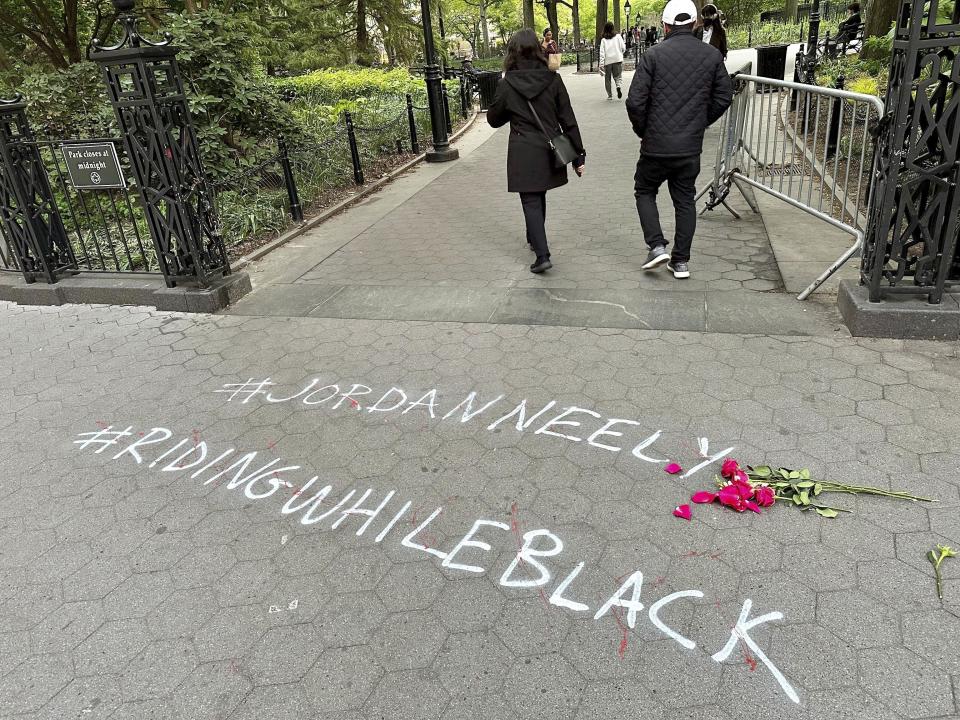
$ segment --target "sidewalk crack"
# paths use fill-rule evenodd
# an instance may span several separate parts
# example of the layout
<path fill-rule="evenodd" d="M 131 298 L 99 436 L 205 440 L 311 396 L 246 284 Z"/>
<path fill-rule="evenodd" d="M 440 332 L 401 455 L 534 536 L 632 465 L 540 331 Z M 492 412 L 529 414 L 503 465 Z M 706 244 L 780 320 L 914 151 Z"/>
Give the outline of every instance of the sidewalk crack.
<path fill-rule="evenodd" d="M 606 305 L 620 309 L 626 315 L 636 320 L 639 324 L 648 329 L 652 329 L 651 326 L 637 315 L 631 312 L 622 304 L 598 300 L 576 300 L 562 297 L 555 295 L 549 290 L 544 290 L 549 299 L 561 302 L 592 304 Z"/>

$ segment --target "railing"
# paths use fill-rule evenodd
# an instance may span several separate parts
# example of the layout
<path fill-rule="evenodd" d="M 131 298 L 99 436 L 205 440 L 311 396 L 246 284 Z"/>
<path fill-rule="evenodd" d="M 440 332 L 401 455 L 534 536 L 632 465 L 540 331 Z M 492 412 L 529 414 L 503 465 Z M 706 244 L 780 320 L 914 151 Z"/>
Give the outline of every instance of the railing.
<path fill-rule="evenodd" d="M 735 93 L 733 103 L 721 122 L 721 140 L 718 150 L 713 183 L 700 194 L 710 193 L 706 210 L 722 204 L 733 213 L 725 199 L 734 184 L 751 200 L 744 187 L 761 191 L 805 212 L 853 236 L 856 242 L 797 297 L 803 301 L 842 265 L 861 250 L 867 219 L 871 208 L 875 164 L 872 135 L 884 114 L 884 104 L 877 97 L 847 91 L 761 77 L 739 72 L 734 74 Z"/>
<path fill-rule="evenodd" d="M 246 242 L 284 231 L 291 222 L 303 221 L 305 208 L 323 201 L 346 181 L 359 185 L 423 151 L 431 136 L 429 114 L 423 94 L 381 98 L 374 110 L 357 116 L 345 110 L 334 124 L 326 126 L 319 141 L 302 135 L 290 139 L 281 137 L 253 165 L 238 166 L 235 172 L 213 183 L 222 235 L 234 255 L 243 253 Z M 162 272 L 121 138 L 62 140 L 41 139 L 19 142 L 27 149 L 38 152 L 53 194 L 53 205 L 62 222 L 70 252 L 69 271 L 141 273 Z M 71 182 L 62 153 L 63 146 L 78 143 L 110 143 L 115 147 L 125 185 L 117 189 L 76 189 Z M 469 75 L 461 73 L 458 88 L 445 87 L 444 109 L 448 132 L 453 129 L 455 115 L 466 119 L 473 105 L 474 87 Z M 22 272 L 12 240 L 0 223 L 0 272 Z"/>

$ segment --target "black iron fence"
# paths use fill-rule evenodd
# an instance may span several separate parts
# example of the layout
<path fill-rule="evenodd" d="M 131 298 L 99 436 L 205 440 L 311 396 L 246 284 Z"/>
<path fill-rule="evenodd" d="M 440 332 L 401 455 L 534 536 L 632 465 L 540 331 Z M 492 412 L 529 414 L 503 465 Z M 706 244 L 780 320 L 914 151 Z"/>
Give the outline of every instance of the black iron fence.
<path fill-rule="evenodd" d="M 288 138 L 279 137 L 254 163 L 241 166 L 231 175 L 211 184 L 215 192 L 221 235 L 232 254 L 242 253 L 248 242 L 281 232 L 292 222 L 302 221 L 309 206 L 326 203 L 343 185 L 364 185 L 398 164 L 423 152 L 431 139 L 430 122 L 425 91 L 399 96 L 381 97 L 359 109 L 342 111 L 333 123 L 327 123 L 319 130 Z M 12 141 L 12 155 L 38 156 L 52 196 L 51 208 L 61 219 L 67 252 L 62 252 L 61 270 L 91 272 L 162 273 L 133 172 L 121 137 L 65 140 L 26 137 Z M 111 145 L 118 160 L 122 182 L 117 188 L 78 188 L 71 179 L 63 150 L 80 144 Z M 461 73 L 445 85 L 443 120 L 451 132 L 458 119 L 467 119 L 474 104 L 476 86 L 469 73 Z M 9 223 L 0 224 L 0 272 L 23 272 Z"/>

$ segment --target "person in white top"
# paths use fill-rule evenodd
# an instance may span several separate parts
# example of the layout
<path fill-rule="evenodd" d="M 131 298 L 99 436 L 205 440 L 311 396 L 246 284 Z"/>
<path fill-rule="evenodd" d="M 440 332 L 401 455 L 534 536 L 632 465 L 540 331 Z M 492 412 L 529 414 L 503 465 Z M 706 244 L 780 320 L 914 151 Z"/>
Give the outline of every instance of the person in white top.
<path fill-rule="evenodd" d="M 612 99 L 611 77 L 615 83 L 618 98 L 622 98 L 622 73 L 625 44 L 622 36 L 614 32 L 614 26 L 613 22 L 607 22 L 604 28 L 603 38 L 601 39 L 599 68 L 600 74 L 604 76 L 608 100 Z"/>

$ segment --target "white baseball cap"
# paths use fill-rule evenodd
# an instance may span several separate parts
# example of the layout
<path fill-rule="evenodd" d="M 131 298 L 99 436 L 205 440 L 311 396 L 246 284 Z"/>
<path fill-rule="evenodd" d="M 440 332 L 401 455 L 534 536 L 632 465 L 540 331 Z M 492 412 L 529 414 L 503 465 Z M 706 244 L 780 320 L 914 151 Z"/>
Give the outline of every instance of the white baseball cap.
<path fill-rule="evenodd" d="M 693 0 L 669 0 L 663 11 L 662 18 L 663 23 L 673 26 L 681 26 L 694 23 L 698 15 L 698 10 Z M 683 15 L 687 14 L 687 19 L 681 20 L 677 20 L 677 16 Z"/>

